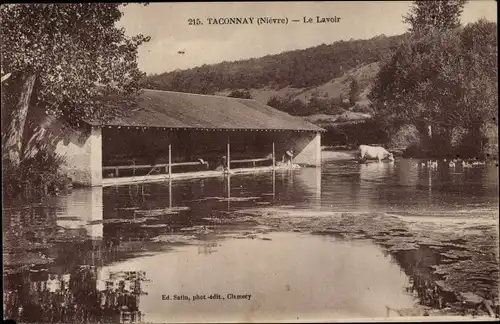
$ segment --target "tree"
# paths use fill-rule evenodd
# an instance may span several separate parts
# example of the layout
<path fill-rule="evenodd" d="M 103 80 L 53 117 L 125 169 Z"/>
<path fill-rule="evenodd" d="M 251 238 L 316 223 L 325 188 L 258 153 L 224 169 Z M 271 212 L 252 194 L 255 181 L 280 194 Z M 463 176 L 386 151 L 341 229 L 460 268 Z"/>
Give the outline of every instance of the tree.
<path fill-rule="evenodd" d="M 24 129 L 29 108 L 48 111 L 56 116 L 64 116 L 68 121 L 76 123 L 82 120 L 105 120 L 120 112 L 111 102 L 101 99 L 111 95 L 122 97 L 125 103 L 130 103 L 139 90 L 139 80 L 143 75 L 137 67 L 137 47 L 150 39 L 141 35 L 127 37 L 123 28 L 118 28 L 114 25 L 122 16 L 119 3 L 75 3 L 73 4 L 19 4 L 5 5 L 0 8 L 2 27 L 0 31 L 1 45 L 2 70 L 13 75 L 4 87 L 9 93 L 8 97 L 3 98 L 2 108 L 8 111 L 7 131 L 2 137 L 6 150 L 4 156 L 15 165 L 19 164 L 22 152 Z"/>
<path fill-rule="evenodd" d="M 497 114 L 498 96 L 497 56 L 498 54 L 496 32 L 497 24 L 482 20 L 462 28 L 440 32 L 434 30 L 422 37 L 412 39 L 401 47 L 393 56 L 386 58 L 382 64 L 369 97 L 372 102 L 372 107 L 377 114 L 377 118 L 384 121 L 387 128 L 395 131 L 404 124 L 414 124 L 424 136 L 429 130 L 433 130 L 429 137 L 440 139 L 432 142 L 449 143 L 451 134 L 454 128 L 461 127 L 477 134 L 483 125 Z"/>
<path fill-rule="evenodd" d="M 281 99 L 277 96 L 271 96 L 267 102 L 267 105 L 274 108 L 279 110 L 283 110 L 282 105 Z"/>
<path fill-rule="evenodd" d="M 284 98 L 280 98 L 275 95 L 268 100 L 267 105 L 268 105 L 279 110 L 284 111 L 292 115 L 301 116 L 308 115 L 312 113 L 309 109 L 311 108 L 314 109 L 314 107 L 307 105 L 299 99 L 294 99 L 292 95 Z"/>
<path fill-rule="evenodd" d="M 350 79 L 349 90 L 349 101 L 351 105 L 355 105 L 359 98 L 361 91 L 360 87 L 357 81 L 354 77 L 351 77 Z"/>
<path fill-rule="evenodd" d="M 340 41 L 330 45 L 322 45 L 302 50 L 297 50 L 274 55 L 268 55 L 262 58 L 245 60 L 233 62 L 224 62 L 212 65 L 184 70 L 179 70 L 148 77 L 148 85 L 156 89 L 176 91 L 193 92 L 200 91 L 199 82 L 204 83 L 211 93 L 224 91 L 226 89 L 257 89 L 262 88 L 281 89 L 287 87 L 295 87 L 302 88 L 322 85 L 333 78 L 340 77 L 345 71 L 364 64 L 378 62 L 383 54 L 395 47 L 407 36 L 398 35 L 389 37 L 375 37 L 369 40 Z M 199 80 L 192 82 L 194 72 L 199 76 Z"/>
<path fill-rule="evenodd" d="M 322 97 L 319 96 L 319 92 L 318 91 L 314 91 L 311 95 L 311 96 L 307 104 L 307 108 L 305 113 L 309 114 L 320 113 L 327 113 L 330 107 L 328 98 Z"/>
<path fill-rule="evenodd" d="M 252 97 L 250 91 L 246 90 L 241 91 L 239 90 L 234 90 L 227 96 L 229 97 L 247 99 L 252 99 Z"/>
<path fill-rule="evenodd" d="M 408 15 L 403 17 L 403 22 L 411 24 L 410 25 L 409 31 L 418 34 L 424 34 L 435 28 L 441 31 L 456 28 L 460 26 L 460 17 L 467 0 L 434 0 L 430 1 L 426 0 L 418 0 L 413 2 L 413 4 Z"/>

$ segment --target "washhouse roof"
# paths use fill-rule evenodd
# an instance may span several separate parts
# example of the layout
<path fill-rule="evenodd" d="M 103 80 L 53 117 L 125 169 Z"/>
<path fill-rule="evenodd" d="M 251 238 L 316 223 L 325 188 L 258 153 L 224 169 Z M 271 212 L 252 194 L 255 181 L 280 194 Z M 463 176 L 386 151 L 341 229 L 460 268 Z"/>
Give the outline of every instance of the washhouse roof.
<path fill-rule="evenodd" d="M 125 116 L 118 117 L 100 126 L 149 127 L 203 129 L 240 130 L 283 130 L 314 131 L 319 132 L 325 130 L 309 122 L 253 100 L 227 97 L 145 89 L 142 90 L 137 103 L 137 107 Z"/>

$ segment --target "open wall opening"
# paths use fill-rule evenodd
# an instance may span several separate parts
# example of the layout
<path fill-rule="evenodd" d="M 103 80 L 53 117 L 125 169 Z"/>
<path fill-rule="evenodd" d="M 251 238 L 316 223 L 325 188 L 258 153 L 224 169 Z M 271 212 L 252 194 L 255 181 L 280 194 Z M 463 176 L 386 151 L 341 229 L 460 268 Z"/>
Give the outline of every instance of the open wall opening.
<path fill-rule="evenodd" d="M 221 170 L 227 166 L 229 143 L 229 153 L 230 169 L 272 166 L 273 156 L 273 146 L 276 161 L 281 161 L 286 151 L 292 149 L 296 152 L 297 157 L 300 161 L 301 154 L 315 137 L 316 133 L 286 131 L 247 130 L 249 131 L 224 130 L 170 129 L 154 128 L 136 128 L 112 127 L 103 129 L 103 177 L 124 177 L 159 174 Z"/>

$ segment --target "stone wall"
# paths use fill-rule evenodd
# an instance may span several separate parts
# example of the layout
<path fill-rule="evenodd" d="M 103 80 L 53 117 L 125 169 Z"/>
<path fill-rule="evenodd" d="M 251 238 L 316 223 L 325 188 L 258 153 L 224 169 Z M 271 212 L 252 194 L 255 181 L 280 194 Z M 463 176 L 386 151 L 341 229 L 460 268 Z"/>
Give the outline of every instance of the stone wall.
<path fill-rule="evenodd" d="M 32 117 L 30 121 L 30 132 L 28 132 L 29 139 L 24 150 L 24 156 L 31 156 L 36 153 L 37 148 L 44 148 L 50 150 L 63 157 L 65 161 L 62 167 L 62 172 L 72 179 L 72 182 L 77 185 L 88 186 L 97 186 L 101 185 L 102 179 L 102 142 L 101 129 L 84 124 L 77 128 L 70 126 L 66 123 L 49 115 L 39 114 Z"/>
<path fill-rule="evenodd" d="M 64 228 L 71 229 L 85 229 L 87 235 L 93 239 L 103 239 L 103 224 L 89 224 L 89 222 L 103 221 L 103 187 L 98 187 L 96 186 L 91 188 L 76 188 L 65 195 L 60 196 L 58 199 L 58 206 L 64 210 L 66 214 L 73 217 L 72 219 L 57 219 L 57 225 Z"/>
<path fill-rule="evenodd" d="M 292 143 L 295 156 L 294 160 L 297 164 L 309 166 L 321 166 L 321 133 L 299 133 L 300 136 L 294 137 Z"/>
<path fill-rule="evenodd" d="M 55 152 L 65 157 L 65 162 L 63 170 L 73 181 L 76 184 L 86 186 L 99 186 L 102 182 L 102 142 L 101 129 L 97 127 L 90 127 L 89 131 L 84 133 L 78 132 L 79 138 L 75 138 L 73 134 L 64 140 L 58 141 Z"/>

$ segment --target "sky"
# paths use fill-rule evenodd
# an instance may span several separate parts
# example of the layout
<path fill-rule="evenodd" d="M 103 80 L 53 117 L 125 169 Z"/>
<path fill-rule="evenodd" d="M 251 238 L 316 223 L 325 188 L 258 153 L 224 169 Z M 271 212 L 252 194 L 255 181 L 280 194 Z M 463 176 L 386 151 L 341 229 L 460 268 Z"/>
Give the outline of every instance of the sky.
<path fill-rule="evenodd" d="M 325 44 L 330 44 L 338 40 L 366 39 L 383 34 L 390 36 L 404 33 L 408 26 L 402 22 L 402 16 L 408 13 L 411 1 L 386 1 L 278 2 L 242 2 L 152 3 L 147 6 L 132 3 L 123 8 L 123 16 L 118 25 L 125 28 L 127 34 L 131 36 L 141 34 L 152 37 L 150 41 L 139 48 L 138 58 L 139 68 L 150 75 L 209 64 L 252 58 Z M 461 20 L 463 25 L 484 18 L 496 22 L 496 0 L 470 0 L 464 8 Z M 228 18 L 231 17 L 254 17 L 253 24 L 225 25 L 209 24 L 208 18 Z M 256 25 L 258 17 L 288 18 L 288 24 Z M 304 17 L 311 18 L 316 21 L 318 17 L 341 17 L 338 23 L 303 23 Z M 203 25 L 188 25 L 189 19 L 199 18 Z M 291 22 L 294 18 L 301 22 Z"/>

